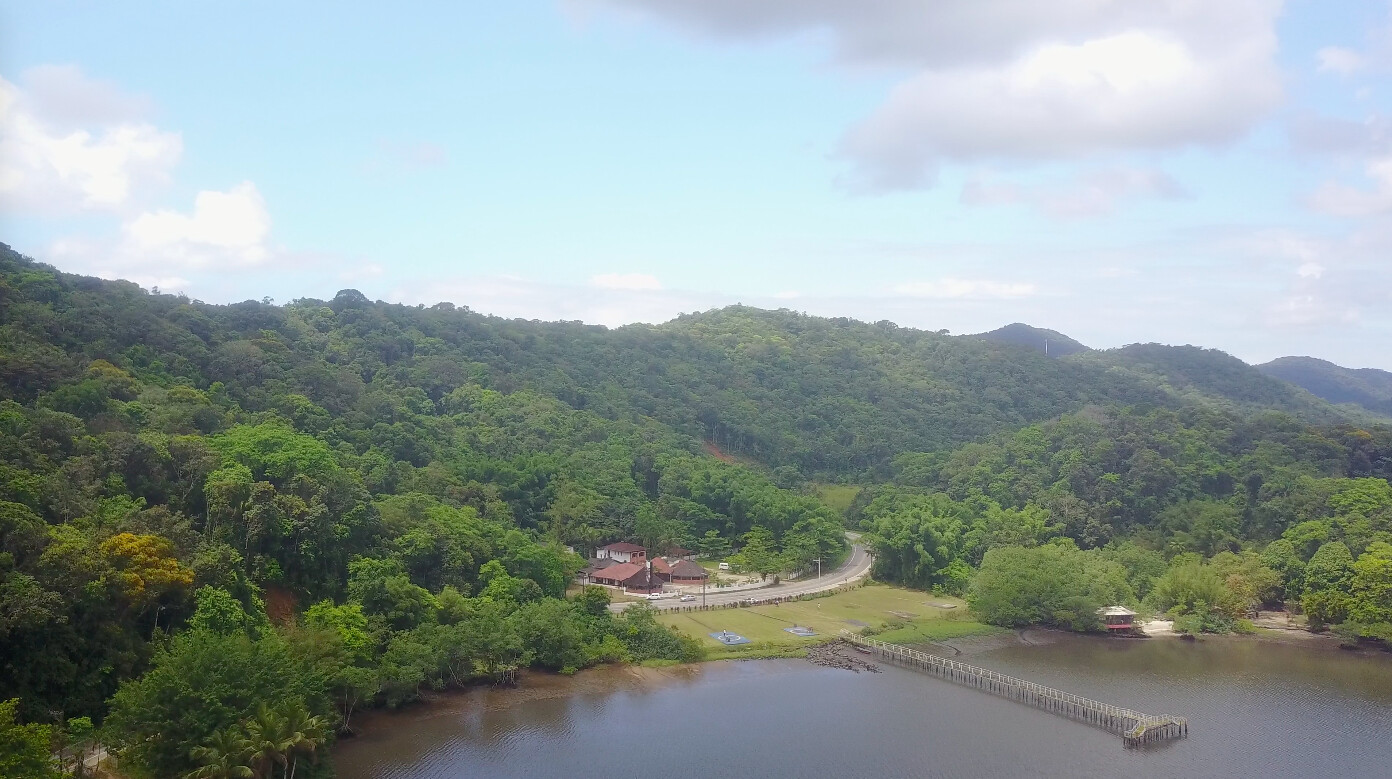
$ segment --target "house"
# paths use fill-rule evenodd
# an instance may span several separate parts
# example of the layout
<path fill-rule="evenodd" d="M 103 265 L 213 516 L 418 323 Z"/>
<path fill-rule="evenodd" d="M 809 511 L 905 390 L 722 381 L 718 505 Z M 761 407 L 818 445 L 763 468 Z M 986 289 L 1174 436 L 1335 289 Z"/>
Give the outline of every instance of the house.
<path fill-rule="evenodd" d="M 625 562 L 611 565 L 596 570 L 591 574 L 591 578 L 595 583 L 612 586 L 622 586 L 622 582 L 645 568 L 644 566 L 636 563 Z"/>
<path fill-rule="evenodd" d="M 606 568 L 621 564 L 615 560 L 607 558 L 592 558 L 586 567 L 580 571 L 579 576 L 584 579 L 593 579 L 596 572 Z"/>
<path fill-rule="evenodd" d="M 686 560 L 694 562 L 697 557 L 697 552 L 677 546 L 674 546 L 668 549 L 666 556 L 669 560 Z"/>
<path fill-rule="evenodd" d="M 623 588 L 625 591 L 646 594 L 663 590 L 664 581 L 659 575 L 650 571 L 647 565 L 631 562 L 612 565 L 595 571 L 591 578 L 595 583 Z"/>
<path fill-rule="evenodd" d="M 635 544 L 624 542 L 616 542 L 600 548 L 596 553 L 596 558 L 616 560 L 621 563 L 640 563 L 646 560 L 646 551 L 644 547 Z"/>
<path fill-rule="evenodd" d="M 663 591 L 664 581 L 647 567 L 643 566 L 635 573 L 622 581 L 621 585 L 625 592 L 647 594 Z"/>
<path fill-rule="evenodd" d="M 696 585 L 701 584 L 707 580 L 709 575 L 705 568 L 687 559 L 680 559 L 670 564 L 670 568 L 667 579 L 674 584 L 685 585 Z"/>
<path fill-rule="evenodd" d="M 1122 606 L 1109 606 L 1098 609 L 1097 613 L 1102 618 L 1105 628 L 1109 631 L 1130 631 L 1133 627 L 1133 623 L 1136 612 Z"/>
<path fill-rule="evenodd" d="M 650 566 L 654 573 L 658 575 L 665 580 L 668 580 L 672 569 L 672 565 L 669 560 L 661 557 L 655 557 L 650 562 Z"/>

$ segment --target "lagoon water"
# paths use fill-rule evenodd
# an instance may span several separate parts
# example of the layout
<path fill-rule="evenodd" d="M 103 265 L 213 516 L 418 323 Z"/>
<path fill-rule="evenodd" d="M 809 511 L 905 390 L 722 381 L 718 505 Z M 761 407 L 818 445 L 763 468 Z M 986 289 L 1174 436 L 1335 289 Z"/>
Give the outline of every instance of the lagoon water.
<path fill-rule="evenodd" d="M 343 742 L 334 755 L 339 776 L 351 779 L 478 777 L 1081 777 L 1145 776 L 1188 777 L 1289 777 L 1334 775 L 1392 777 L 1392 657 L 1352 655 L 1321 646 L 1294 646 L 1244 639 L 1125 641 L 1049 635 L 1047 645 L 1010 645 L 965 657 L 969 662 L 1147 713 L 1186 715 L 1191 725 L 1189 738 L 1143 749 L 1126 749 L 1117 735 L 893 666 L 876 675 L 820 668 L 799 660 L 732 662 L 650 671 L 605 668 L 570 679 L 531 675 L 517 691 L 475 690 L 407 711 L 364 718 L 364 735 Z"/>

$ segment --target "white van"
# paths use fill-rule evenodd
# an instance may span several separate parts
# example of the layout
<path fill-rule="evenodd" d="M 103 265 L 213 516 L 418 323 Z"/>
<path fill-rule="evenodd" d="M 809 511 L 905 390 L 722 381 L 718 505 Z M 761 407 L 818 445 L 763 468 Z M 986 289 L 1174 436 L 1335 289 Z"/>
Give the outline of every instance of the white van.
<path fill-rule="evenodd" d="M 718 569 L 724 571 L 730 570 L 730 564 L 727 562 L 720 562 L 718 565 Z"/>

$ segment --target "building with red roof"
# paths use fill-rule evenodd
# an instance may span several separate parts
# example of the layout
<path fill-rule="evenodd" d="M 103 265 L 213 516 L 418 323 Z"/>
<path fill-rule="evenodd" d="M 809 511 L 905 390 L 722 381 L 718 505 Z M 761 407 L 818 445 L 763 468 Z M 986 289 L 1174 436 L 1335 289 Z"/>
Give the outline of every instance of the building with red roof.
<path fill-rule="evenodd" d="M 596 552 L 596 558 L 611 559 L 624 563 L 643 562 L 647 557 L 645 547 L 626 542 L 616 542 L 600 548 Z"/>

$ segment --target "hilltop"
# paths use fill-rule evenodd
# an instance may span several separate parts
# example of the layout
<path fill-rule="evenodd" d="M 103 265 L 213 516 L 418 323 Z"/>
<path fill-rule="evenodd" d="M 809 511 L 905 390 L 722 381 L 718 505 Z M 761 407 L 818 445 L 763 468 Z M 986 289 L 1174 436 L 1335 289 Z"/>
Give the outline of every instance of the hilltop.
<path fill-rule="evenodd" d="M 1081 352 L 1089 351 L 1089 347 L 1065 335 L 1054 330 L 1039 328 L 1021 323 L 1013 323 L 991 331 L 966 337 L 1002 343 L 1018 345 L 1042 352 L 1052 357 L 1063 357 Z"/>
<path fill-rule="evenodd" d="M 1392 416 L 1392 372 L 1369 368 L 1356 369 L 1346 368 L 1318 358 L 1290 356 L 1280 358 L 1255 367 L 1265 374 L 1296 385 L 1333 404 L 1352 404 L 1377 414 Z"/>

